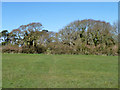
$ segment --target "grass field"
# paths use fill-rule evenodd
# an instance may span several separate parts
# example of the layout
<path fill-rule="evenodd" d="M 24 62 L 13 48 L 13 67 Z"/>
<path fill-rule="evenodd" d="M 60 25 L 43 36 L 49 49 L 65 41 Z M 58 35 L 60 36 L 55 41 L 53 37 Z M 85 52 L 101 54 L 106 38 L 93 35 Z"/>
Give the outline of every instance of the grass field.
<path fill-rule="evenodd" d="M 54 55 L 26 54 L 3 54 L 2 56 L 3 74 L 2 72 L 3 78 L 3 82 L 2 80 L 3 86 L 1 87 L 6 88 L 117 88 L 118 86 L 118 57 L 116 56 L 102 56 L 82 55 Z"/>

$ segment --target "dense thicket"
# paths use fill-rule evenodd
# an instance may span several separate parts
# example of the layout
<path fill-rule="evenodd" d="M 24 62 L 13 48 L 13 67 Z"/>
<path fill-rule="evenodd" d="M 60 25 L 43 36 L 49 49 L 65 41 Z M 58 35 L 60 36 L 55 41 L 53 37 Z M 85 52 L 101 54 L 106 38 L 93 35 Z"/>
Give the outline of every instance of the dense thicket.
<path fill-rule="evenodd" d="M 41 23 L 32 23 L 25 25 L 21 25 L 20 27 L 9 32 L 7 30 L 3 30 L 1 33 L 1 45 L 3 46 L 2 51 L 4 53 L 36 53 L 55 54 L 87 54 L 103 55 L 101 54 L 108 55 L 117 55 L 118 53 L 118 38 L 117 25 L 115 22 L 112 26 L 108 23 L 102 21 L 87 19 L 89 20 L 81 20 L 83 21 L 78 20 L 73 22 L 66 26 L 58 32 L 50 32 L 47 30 L 43 30 L 43 27 Z"/>

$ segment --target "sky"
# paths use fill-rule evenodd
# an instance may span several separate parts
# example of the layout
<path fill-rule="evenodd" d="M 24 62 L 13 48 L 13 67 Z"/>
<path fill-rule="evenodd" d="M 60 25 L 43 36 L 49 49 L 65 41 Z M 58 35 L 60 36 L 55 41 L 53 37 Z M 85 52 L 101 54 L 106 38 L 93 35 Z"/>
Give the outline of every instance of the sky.
<path fill-rule="evenodd" d="M 22 25 L 26 25 L 33 22 L 40 22 L 43 26 L 44 28 L 42 29 L 48 29 L 46 30 L 57 32 L 65 26 L 74 21 L 77 20 L 91 19 L 104 21 L 109 22 L 112 24 L 118 20 L 118 3 L 116 2 L 2 2 L 2 30 L 8 30 L 9 32 L 13 30 L 13 29 L 17 29 L 18 27 Z"/>

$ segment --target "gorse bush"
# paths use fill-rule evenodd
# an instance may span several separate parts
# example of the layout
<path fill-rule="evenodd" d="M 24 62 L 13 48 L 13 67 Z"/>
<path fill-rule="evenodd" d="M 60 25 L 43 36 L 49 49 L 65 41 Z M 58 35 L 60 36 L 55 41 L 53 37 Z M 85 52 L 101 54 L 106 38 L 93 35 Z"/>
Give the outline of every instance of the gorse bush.
<path fill-rule="evenodd" d="M 48 32 L 48 30 L 44 30 L 41 28 L 43 28 L 41 23 L 31 23 L 26 25 L 22 25 L 18 28 L 13 30 L 9 33 L 7 30 L 3 30 L 1 33 L 1 38 L 5 38 L 4 39 L 1 45 L 3 45 L 3 53 L 7 52 L 8 53 L 36 53 L 55 54 L 83 54 L 88 55 L 92 54 L 99 55 L 118 55 L 119 48 L 118 47 L 118 33 L 116 33 L 117 29 L 115 24 L 113 25 L 112 25 L 109 23 L 103 21 L 88 19 L 86 20 L 81 20 L 83 21 L 78 20 L 73 22 L 66 26 L 58 32 Z"/>

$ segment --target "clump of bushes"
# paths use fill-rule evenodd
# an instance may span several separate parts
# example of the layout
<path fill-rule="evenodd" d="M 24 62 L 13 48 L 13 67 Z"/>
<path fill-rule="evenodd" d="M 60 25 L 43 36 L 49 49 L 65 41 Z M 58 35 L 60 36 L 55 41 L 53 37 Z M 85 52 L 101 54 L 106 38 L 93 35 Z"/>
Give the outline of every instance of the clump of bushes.
<path fill-rule="evenodd" d="M 35 48 L 33 46 L 29 47 L 27 46 L 23 46 L 22 49 L 22 53 L 36 53 Z"/>
<path fill-rule="evenodd" d="M 50 54 L 75 54 L 75 52 L 73 48 L 74 47 L 71 47 L 67 45 L 60 43 L 52 42 L 54 43 L 50 43 L 48 46 L 47 52 L 45 53 Z"/>
<path fill-rule="evenodd" d="M 45 53 L 46 49 L 44 46 L 35 46 L 37 47 L 31 46 L 23 46 L 22 49 L 22 53 Z"/>
<path fill-rule="evenodd" d="M 41 45 L 40 46 L 36 46 L 35 49 L 36 52 L 39 53 L 45 53 L 47 49 L 45 46 Z"/>
<path fill-rule="evenodd" d="M 20 47 L 17 45 L 6 45 L 1 48 L 2 49 L 2 53 L 36 53 L 41 54 L 39 53 L 50 54 L 77 54 L 92 55 L 111 55 L 115 56 L 118 55 L 119 51 L 118 45 L 117 44 L 113 46 L 109 46 L 109 47 L 103 44 L 101 44 L 97 46 L 87 45 L 83 44 L 76 46 L 70 46 L 62 43 L 58 43 L 55 42 L 48 44 L 46 47 L 42 45 L 34 46 L 24 46 Z"/>
<path fill-rule="evenodd" d="M 7 46 L 3 46 L 2 49 L 2 53 L 21 53 L 21 47 L 20 47 L 16 45 L 5 45 Z"/>
<path fill-rule="evenodd" d="M 2 54 L 3 53 L 45 53 L 46 52 L 46 48 L 43 46 L 39 46 L 35 47 L 31 46 L 30 47 L 26 46 L 19 47 L 18 45 L 8 45 L 1 47 Z"/>

